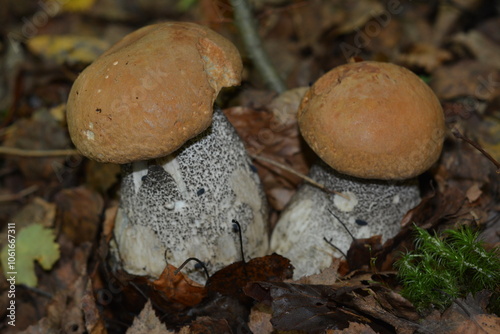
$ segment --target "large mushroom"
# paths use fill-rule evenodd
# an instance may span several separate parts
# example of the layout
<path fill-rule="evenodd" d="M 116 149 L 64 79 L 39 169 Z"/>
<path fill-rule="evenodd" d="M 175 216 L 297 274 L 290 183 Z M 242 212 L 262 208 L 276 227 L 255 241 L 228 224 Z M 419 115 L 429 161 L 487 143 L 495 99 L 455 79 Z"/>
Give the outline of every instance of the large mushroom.
<path fill-rule="evenodd" d="M 241 259 L 238 235 L 232 231 L 232 219 L 236 219 L 241 225 L 246 256 L 262 256 L 268 251 L 267 207 L 258 176 L 253 170 L 243 144 L 230 124 L 220 110 L 214 111 L 213 104 L 221 88 L 240 84 L 242 65 L 238 51 L 232 43 L 209 29 L 192 23 L 162 23 L 145 27 L 126 36 L 83 71 L 74 83 L 68 99 L 67 117 L 70 134 L 75 145 L 82 154 L 97 161 L 122 164 L 122 179 L 120 205 L 115 223 L 115 259 L 119 259 L 122 267 L 130 273 L 158 277 L 168 263 L 177 267 L 191 256 L 203 261 L 211 272 Z M 203 279 L 202 273 L 191 266 L 187 270 L 192 278 L 199 281 Z"/>
<path fill-rule="evenodd" d="M 289 258 L 295 267 L 295 278 L 319 272 L 331 264 L 333 256 L 341 256 L 340 252 L 326 244 L 324 237 L 346 254 L 352 242 L 349 232 L 357 238 L 366 238 L 380 234 L 383 241 L 394 236 L 400 229 L 400 222 L 407 211 L 419 203 L 420 197 L 417 176 L 429 169 L 438 158 L 442 149 L 445 128 L 443 112 L 439 101 L 432 91 L 418 76 L 406 69 L 393 64 L 366 61 L 348 64 L 335 68 L 319 79 L 304 96 L 297 115 L 300 130 L 305 140 L 323 161 L 312 167 L 310 177 L 343 194 L 329 194 L 309 185 L 302 185 L 280 217 L 271 239 L 271 249 Z M 345 224 L 348 231 L 340 224 Z"/>

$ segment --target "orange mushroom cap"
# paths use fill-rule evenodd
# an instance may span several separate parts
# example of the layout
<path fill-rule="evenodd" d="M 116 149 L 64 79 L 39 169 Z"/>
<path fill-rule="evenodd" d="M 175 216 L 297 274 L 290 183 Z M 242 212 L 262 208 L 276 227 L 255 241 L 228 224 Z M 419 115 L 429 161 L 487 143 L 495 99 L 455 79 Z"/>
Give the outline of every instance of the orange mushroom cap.
<path fill-rule="evenodd" d="M 211 124 L 214 102 L 221 88 L 240 84 L 242 63 L 237 49 L 231 42 L 208 28 L 191 23 L 170 22 L 146 26 L 126 36 L 103 54 L 82 72 L 75 82 L 69 95 L 67 107 L 67 118 L 69 131 L 74 144 L 83 155 L 100 162 L 125 163 L 156 158 L 167 155 L 181 147 L 185 142 L 203 131 Z"/>
<path fill-rule="evenodd" d="M 442 149 L 445 129 L 444 116 L 439 100 L 428 86 L 416 75 L 407 69 L 393 64 L 366 61 L 357 63 L 348 64 L 335 68 L 320 78 L 304 96 L 298 114 L 298 120 L 301 132 L 305 140 L 318 155 L 335 170 L 352 176 L 369 179 L 406 179 L 419 175 L 431 167 L 439 157 Z"/>

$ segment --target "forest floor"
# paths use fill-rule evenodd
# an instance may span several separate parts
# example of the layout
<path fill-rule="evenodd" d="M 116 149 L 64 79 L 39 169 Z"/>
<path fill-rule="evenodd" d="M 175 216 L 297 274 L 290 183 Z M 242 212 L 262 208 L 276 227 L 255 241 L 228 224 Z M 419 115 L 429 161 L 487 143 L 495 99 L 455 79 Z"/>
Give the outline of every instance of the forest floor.
<path fill-rule="evenodd" d="M 5 333 L 248 333 L 500 333 L 500 320 L 487 305 L 493 290 L 462 296 L 445 310 L 418 311 L 398 293 L 402 290 L 393 264 L 401 252 L 413 248 L 413 224 L 432 231 L 468 226 L 478 230 L 487 250 L 499 245 L 500 239 L 500 137 L 500 2 L 483 0 L 431 1 L 253 0 L 255 18 L 264 47 L 288 90 L 281 96 L 267 86 L 247 55 L 228 0 L 136 0 L 49 0 L 45 1 L 7 0 L 0 10 L 1 33 L 0 48 L 0 141 L 0 245 L 4 254 L 14 232 L 16 237 L 16 260 L 23 263 L 23 284 L 12 284 L 16 279 L 2 257 L 4 271 L 0 275 L 0 332 Z M 99 55 L 125 35 L 145 25 L 169 20 L 194 22 L 205 25 L 231 40 L 239 48 L 244 64 L 242 86 L 224 91 L 217 100 L 252 154 L 267 157 L 306 175 L 317 157 L 305 147 L 293 115 L 307 87 L 332 68 L 356 59 L 390 62 L 409 68 L 430 85 L 442 104 L 448 129 L 441 159 L 421 178 L 423 201 L 406 215 L 400 233 L 369 256 L 338 260 L 321 274 L 292 282 L 288 259 L 274 255 L 231 265 L 212 276 L 206 286 L 197 285 L 180 275 L 173 277 L 169 267 L 161 281 L 111 271 L 106 260 L 115 211 L 119 203 L 120 166 L 93 162 L 75 153 L 67 128 L 65 117 L 67 96 L 77 75 Z M 271 208 L 270 230 L 303 180 L 296 175 L 261 160 L 254 160 Z M 277 111 L 288 113 L 286 123 L 276 127 Z M 354 242 L 352 247 L 363 249 L 365 245 Z"/>

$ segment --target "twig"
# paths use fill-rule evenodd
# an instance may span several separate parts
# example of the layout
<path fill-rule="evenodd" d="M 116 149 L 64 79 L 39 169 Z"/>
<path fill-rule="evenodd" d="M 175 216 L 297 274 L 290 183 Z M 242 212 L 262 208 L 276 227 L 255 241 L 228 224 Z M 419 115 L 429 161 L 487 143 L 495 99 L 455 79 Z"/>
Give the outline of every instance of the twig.
<path fill-rule="evenodd" d="M 495 159 L 487 152 L 477 143 L 473 141 L 461 133 L 460 132 L 456 127 L 455 127 L 451 129 L 452 134 L 457 138 L 462 140 L 466 142 L 475 148 L 481 153 L 495 165 L 497 169 L 495 173 L 500 174 L 500 163 Z"/>
<path fill-rule="evenodd" d="M 328 193 L 335 194 L 340 196 L 348 200 L 350 200 L 349 196 L 339 192 L 329 189 L 323 185 L 317 182 L 311 178 L 303 174 L 298 172 L 287 166 L 268 158 L 261 156 L 248 153 L 251 158 L 263 161 L 268 163 L 274 166 L 287 171 L 301 178 L 305 181 L 318 188 Z"/>
<path fill-rule="evenodd" d="M 174 275 L 177 275 L 185 266 L 188 262 L 193 261 L 197 262 L 204 270 L 205 273 L 207 277 L 207 281 L 210 277 L 208 270 L 205 265 L 202 261 L 194 257 L 191 257 L 187 259 L 174 271 Z"/>
<path fill-rule="evenodd" d="M 4 202 L 15 201 L 20 199 L 38 190 L 39 187 L 37 185 L 33 185 L 27 188 L 26 188 L 15 194 L 1 195 L 0 196 L 0 202 Z"/>
<path fill-rule="evenodd" d="M 323 240 L 327 243 L 332 247 L 338 251 L 342 256 L 347 259 L 347 255 L 339 248 L 332 243 L 332 240 L 329 240 L 325 237 L 323 237 Z"/>
<path fill-rule="evenodd" d="M 235 24 L 237 25 L 248 53 L 258 71 L 261 75 L 269 88 L 279 93 L 283 93 L 286 89 L 285 85 L 271 62 L 267 54 L 263 48 L 262 44 L 255 21 L 252 15 L 252 10 L 248 0 L 229 0 L 232 6 L 234 11 Z"/>
<path fill-rule="evenodd" d="M 10 147 L 0 146 L 0 154 L 11 155 L 26 157 L 56 157 L 72 155 L 81 155 L 78 151 L 73 149 L 51 150 L 28 150 Z"/>

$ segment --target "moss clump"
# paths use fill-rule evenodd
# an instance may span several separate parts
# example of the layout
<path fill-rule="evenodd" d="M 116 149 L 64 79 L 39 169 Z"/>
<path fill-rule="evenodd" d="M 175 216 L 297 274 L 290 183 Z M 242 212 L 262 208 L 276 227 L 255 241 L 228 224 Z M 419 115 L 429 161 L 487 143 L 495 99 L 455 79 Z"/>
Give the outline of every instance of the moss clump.
<path fill-rule="evenodd" d="M 478 240 L 478 233 L 467 227 L 463 227 L 457 230 L 446 230 L 441 237 L 436 234 L 432 235 L 422 228 L 415 227 L 416 231 L 415 250 L 404 254 L 394 265 L 399 271 L 398 276 L 402 282 L 403 288 L 401 294 L 413 303 L 419 312 L 432 308 L 444 310 L 457 298 L 486 289 L 494 292 L 500 288 L 500 248 L 496 247 L 488 252 L 484 247 L 482 242 Z"/>

